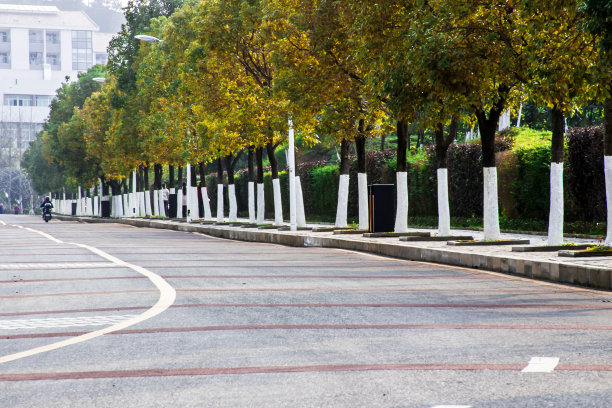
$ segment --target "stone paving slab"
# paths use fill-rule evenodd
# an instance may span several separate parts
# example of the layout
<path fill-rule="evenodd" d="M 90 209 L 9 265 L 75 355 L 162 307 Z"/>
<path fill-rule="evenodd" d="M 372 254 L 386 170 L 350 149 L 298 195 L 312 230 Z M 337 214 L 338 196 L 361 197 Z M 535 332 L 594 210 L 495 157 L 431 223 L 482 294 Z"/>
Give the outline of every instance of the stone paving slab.
<path fill-rule="evenodd" d="M 87 222 L 122 223 L 135 226 L 201 233 L 222 238 L 246 241 L 278 244 L 301 247 L 326 247 L 365 252 L 405 259 L 487 270 L 538 279 L 608 290 L 612 288 L 612 258 L 606 257 L 574 258 L 559 257 L 556 252 L 512 252 L 511 246 L 498 245 L 453 247 L 442 241 L 420 241 L 416 242 L 402 241 L 397 238 L 384 238 L 366 237 L 362 234 L 334 235 L 333 230 L 323 232 L 246 229 L 239 226 L 221 225 L 207 225 L 171 220 L 147 219 L 137 218 L 107 219 L 80 217 L 78 221 Z M 539 246 L 546 245 L 546 236 L 511 233 L 503 233 L 501 238 L 507 240 L 520 240 L 529 239 L 532 245 Z M 456 229 L 451 234 L 461 235 L 468 234 L 473 236 L 475 240 L 483 239 L 482 231 L 462 230 Z M 584 238 L 571 238 L 575 244 L 594 244 L 597 240 Z M 411 232 L 431 233 L 435 235 L 435 230 L 415 227 Z M 57 215 L 55 219 L 66 220 L 74 220 L 78 218 Z"/>

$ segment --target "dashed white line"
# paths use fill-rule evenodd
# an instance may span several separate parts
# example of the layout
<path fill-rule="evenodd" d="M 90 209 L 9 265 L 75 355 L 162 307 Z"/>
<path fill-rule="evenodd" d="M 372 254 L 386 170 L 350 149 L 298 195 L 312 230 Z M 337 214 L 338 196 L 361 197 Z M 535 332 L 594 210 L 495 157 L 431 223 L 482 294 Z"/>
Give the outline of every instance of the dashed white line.
<path fill-rule="evenodd" d="M 472 406 L 468 405 L 438 405 L 431 407 L 432 408 L 472 408 Z"/>
<path fill-rule="evenodd" d="M 123 315 L 121 316 L 113 315 L 107 316 L 94 316 L 84 317 L 62 318 L 29 319 L 9 320 L 4 320 L 0 321 L 0 330 L 18 330 L 44 328 L 77 327 L 88 326 L 96 326 L 120 323 L 135 317 L 137 315 Z"/>
<path fill-rule="evenodd" d="M 555 357 L 532 357 L 526 367 L 521 371 L 528 373 L 549 373 L 554 371 L 559 362 L 559 358 Z"/>

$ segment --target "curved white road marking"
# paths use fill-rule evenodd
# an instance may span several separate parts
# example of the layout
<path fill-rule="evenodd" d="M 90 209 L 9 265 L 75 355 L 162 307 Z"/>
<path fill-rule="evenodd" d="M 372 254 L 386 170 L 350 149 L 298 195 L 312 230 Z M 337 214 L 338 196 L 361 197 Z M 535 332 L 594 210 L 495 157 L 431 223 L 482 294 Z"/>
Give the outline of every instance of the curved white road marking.
<path fill-rule="evenodd" d="M 554 371 L 560 360 L 558 357 L 532 357 L 528 364 L 521 372 L 538 373 L 550 373 Z"/>
<path fill-rule="evenodd" d="M 176 293 L 173 287 L 168 284 L 162 277 L 142 267 L 128 263 L 102 251 L 97 248 L 82 244 L 73 243 L 68 244 L 84 248 L 118 265 L 129 268 L 146 277 L 157 287 L 160 292 L 159 298 L 155 305 L 146 311 L 127 320 L 102 329 L 58 342 L 17 353 L 11 354 L 0 358 L 0 364 L 69 346 L 90 340 L 115 331 L 122 330 L 133 325 L 140 323 L 161 313 L 170 307 L 174 302 L 176 298 Z M 63 243 L 63 241 L 57 239 L 46 233 L 29 228 L 24 228 L 30 231 L 37 233 L 57 243 Z"/>

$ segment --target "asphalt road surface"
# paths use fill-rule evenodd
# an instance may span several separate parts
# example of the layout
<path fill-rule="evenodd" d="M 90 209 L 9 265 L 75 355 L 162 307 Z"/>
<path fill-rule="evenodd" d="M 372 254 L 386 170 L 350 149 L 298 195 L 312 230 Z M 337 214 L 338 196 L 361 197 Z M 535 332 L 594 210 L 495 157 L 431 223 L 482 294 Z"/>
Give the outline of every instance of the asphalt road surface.
<path fill-rule="evenodd" d="M 340 250 L 317 248 L 298 248 L 223 240 L 197 234 L 131 227 L 117 224 L 84 224 L 56 221 L 45 224 L 39 217 L 1 215 L 0 224 L 0 407 L 448 407 L 612 407 L 612 294 L 527 280 L 493 273 L 388 258 Z"/>

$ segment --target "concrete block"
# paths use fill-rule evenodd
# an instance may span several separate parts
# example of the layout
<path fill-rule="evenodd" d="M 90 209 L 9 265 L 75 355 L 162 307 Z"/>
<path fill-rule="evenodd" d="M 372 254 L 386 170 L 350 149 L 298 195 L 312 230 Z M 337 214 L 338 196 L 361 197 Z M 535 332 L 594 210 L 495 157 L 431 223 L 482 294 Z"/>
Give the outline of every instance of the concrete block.
<path fill-rule="evenodd" d="M 565 283 L 573 283 L 576 281 L 575 274 L 575 267 L 571 265 L 564 264 L 560 264 L 562 265 L 559 265 L 559 281 Z"/>
<path fill-rule="evenodd" d="M 552 281 L 559 281 L 559 264 L 557 263 L 550 263 L 549 266 L 549 279 Z"/>
<path fill-rule="evenodd" d="M 524 275 L 524 260 L 516 260 L 515 265 L 516 263 L 515 272 L 516 274 L 520 275 Z"/>

